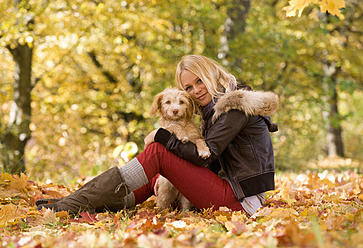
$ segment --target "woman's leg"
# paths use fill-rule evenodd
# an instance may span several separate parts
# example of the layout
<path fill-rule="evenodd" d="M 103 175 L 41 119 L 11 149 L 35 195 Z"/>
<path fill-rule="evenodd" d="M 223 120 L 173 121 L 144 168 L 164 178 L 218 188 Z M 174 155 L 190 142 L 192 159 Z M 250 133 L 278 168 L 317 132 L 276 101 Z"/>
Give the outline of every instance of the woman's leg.
<path fill-rule="evenodd" d="M 132 192 L 134 199 L 134 205 L 142 203 L 147 200 L 147 199 L 153 195 L 155 195 L 155 187 L 159 174 L 151 179 L 147 184 L 136 190 Z M 130 207 L 129 205 L 128 207 Z"/>
<path fill-rule="evenodd" d="M 52 208 L 56 211 L 68 211 L 75 214 L 81 211 L 94 211 L 109 206 L 121 206 L 130 193 L 135 192 L 140 188 L 149 189 L 147 185 L 159 173 L 168 179 L 192 204 L 198 208 L 206 208 L 213 207 L 217 209 L 221 206 L 226 206 L 233 210 L 242 210 L 243 208 L 236 198 L 228 182 L 220 178 L 210 170 L 204 167 L 198 167 L 180 158 L 174 154 L 166 150 L 164 146 L 158 143 L 153 143 L 146 148 L 141 154 L 120 168 L 114 167 L 99 175 L 70 195 L 54 203 L 39 205 L 37 209 L 46 208 Z M 140 194 L 140 200 L 153 192 L 144 194 Z"/>
<path fill-rule="evenodd" d="M 148 147 L 130 163 L 120 168 L 121 173 L 125 179 L 126 184 L 128 185 L 130 190 L 134 191 L 139 188 L 145 185 L 155 176 L 159 173 L 168 179 L 193 205 L 200 209 L 205 208 L 213 207 L 217 209 L 221 206 L 225 206 L 233 210 L 243 210 L 241 204 L 236 198 L 230 185 L 227 181 L 222 179 L 207 168 L 196 166 L 182 159 L 169 151 L 162 145 L 158 143 L 153 143 Z"/>

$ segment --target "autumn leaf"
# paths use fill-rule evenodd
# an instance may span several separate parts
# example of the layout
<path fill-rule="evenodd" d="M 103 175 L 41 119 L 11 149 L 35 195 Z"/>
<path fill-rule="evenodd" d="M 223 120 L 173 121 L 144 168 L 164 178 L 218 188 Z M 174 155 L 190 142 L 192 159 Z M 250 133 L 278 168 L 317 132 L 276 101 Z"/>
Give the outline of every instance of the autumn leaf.
<path fill-rule="evenodd" d="M 7 173 L 1 173 L 0 176 L 0 183 L 3 184 L 7 184 L 13 180 L 13 179 L 12 175 L 11 175 Z"/>
<path fill-rule="evenodd" d="M 286 16 L 288 17 L 292 17 L 296 16 L 296 12 L 298 12 L 298 16 L 300 17 L 304 9 L 311 4 L 318 4 L 322 13 L 329 12 L 330 14 L 338 16 L 340 19 L 344 19 L 344 17 L 341 13 L 341 9 L 346 7 L 345 6 L 345 0 L 290 0 L 289 5 L 283 8 L 286 12 Z"/>
<path fill-rule="evenodd" d="M 298 16 L 301 16 L 301 14 L 306 6 L 307 6 L 313 1 L 305 0 L 292 0 L 290 1 L 289 2 L 289 6 L 284 7 L 283 10 L 285 10 L 287 12 L 286 15 L 288 17 L 296 16 L 296 12 L 298 11 Z"/>
<path fill-rule="evenodd" d="M 295 221 L 291 221 L 285 226 L 284 233 L 284 234 L 278 237 L 279 241 L 279 246 L 296 246 L 301 247 L 308 246 L 314 244 L 315 236 L 312 232 L 305 232 L 300 229 L 298 225 Z"/>
<path fill-rule="evenodd" d="M 14 180 L 10 182 L 10 187 L 13 187 L 11 188 L 16 189 L 20 191 L 24 191 L 25 190 L 27 185 L 28 185 L 28 182 L 23 178 L 15 178 Z"/>
<path fill-rule="evenodd" d="M 47 209 L 43 208 L 43 219 L 46 224 L 54 224 L 58 221 L 57 220 L 56 216 L 53 210 L 49 209 Z"/>
<path fill-rule="evenodd" d="M 254 247 L 258 246 L 269 247 L 312 247 L 333 246 L 338 243 L 348 247 L 357 247 L 363 242 L 361 238 L 363 231 L 363 207 L 360 198 L 363 186 L 363 176 L 356 173 L 302 173 L 297 175 L 287 174 L 280 174 L 276 181 L 276 190 L 266 195 L 266 204 L 249 218 L 243 211 L 234 211 L 224 206 L 215 211 L 211 208 L 198 211 L 179 211 L 175 209 L 169 209 L 165 211 L 158 211 L 155 204 L 155 197 L 151 197 L 145 202 L 136 206 L 132 209 L 126 209 L 116 213 L 109 212 L 94 214 L 83 212 L 75 220 L 65 211 L 55 213 L 49 209 L 44 209 L 37 211 L 35 206 L 31 205 L 30 200 L 36 195 L 44 198 L 48 192 L 45 188 L 64 194 L 72 190 L 58 185 L 38 185 L 34 183 L 33 187 L 26 187 L 32 192 L 22 193 L 21 199 L 15 194 L 6 198 L 0 198 L 3 205 L 0 210 L 0 226 L 7 229 L 1 233 L 5 237 L 2 242 L 6 246 L 13 244 L 17 246 L 39 247 L 39 244 L 45 244 L 50 247 L 66 247 L 72 245 L 79 247 L 92 244 L 95 248 L 108 246 L 139 247 L 144 246 L 155 246 L 164 247 L 164 243 L 172 247 L 203 247 L 209 244 L 220 244 L 220 247 Z M 4 184 L 0 188 L 5 192 L 20 192 L 9 186 L 11 182 L 18 178 L 5 176 Z M 296 200 L 288 204 L 282 199 L 285 197 Z M 16 199 L 20 204 L 10 203 Z M 36 241 L 28 237 L 37 237 Z M 50 235 L 56 231 L 58 235 Z"/>
<path fill-rule="evenodd" d="M 230 235 L 239 235 L 246 231 L 247 229 L 246 224 L 242 222 L 236 221 L 228 221 L 224 223 L 224 224 Z"/>
<path fill-rule="evenodd" d="M 344 17 L 341 13 L 341 8 L 345 8 L 345 0 L 321 0 L 320 3 L 320 8 L 322 13 L 329 12 L 330 14 L 338 16 L 340 19 L 344 19 Z"/>
<path fill-rule="evenodd" d="M 20 210 L 19 212 L 18 206 L 16 206 L 12 204 L 8 204 L 1 207 L 0 214 L 0 227 L 3 227 L 9 224 L 15 224 L 13 223 L 20 219 L 21 215 Z"/>
<path fill-rule="evenodd" d="M 98 221 L 96 217 L 96 214 L 91 214 L 87 211 L 88 212 L 81 212 L 80 215 L 82 217 L 82 221 L 86 222 L 91 224 L 96 222 Z"/>

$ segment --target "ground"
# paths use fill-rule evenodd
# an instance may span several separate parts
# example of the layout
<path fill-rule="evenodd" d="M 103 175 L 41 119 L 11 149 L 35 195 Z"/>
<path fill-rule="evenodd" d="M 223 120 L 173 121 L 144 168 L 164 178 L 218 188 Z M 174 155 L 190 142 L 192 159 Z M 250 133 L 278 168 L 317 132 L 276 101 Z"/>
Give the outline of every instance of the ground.
<path fill-rule="evenodd" d="M 37 211 L 34 203 L 39 198 L 58 198 L 67 195 L 81 185 L 66 187 L 60 185 L 33 182 L 25 175 L 18 176 L 0 173 L 0 198 L 1 202 L 0 217 L 0 247 L 109 247 L 292 247 L 363 247 L 363 176 L 354 170 L 337 171 L 327 170 L 319 173 L 310 171 L 303 173 L 277 173 L 276 178 L 276 190 L 267 193 L 265 206 L 249 218 L 244 213 L 231 211 L 225 207 L 215 211 L 207 209 L 184 212 L 173 209 L 158 211 L 155 205 L 155 198 L 151 197 L 143 204 L 137 206 L 133 209 L 112 213 L 108 212 L 97 214 L 82 213 L 76 217 L 71 217 L 65 212 L 54 213 L 50 210 Z"/>

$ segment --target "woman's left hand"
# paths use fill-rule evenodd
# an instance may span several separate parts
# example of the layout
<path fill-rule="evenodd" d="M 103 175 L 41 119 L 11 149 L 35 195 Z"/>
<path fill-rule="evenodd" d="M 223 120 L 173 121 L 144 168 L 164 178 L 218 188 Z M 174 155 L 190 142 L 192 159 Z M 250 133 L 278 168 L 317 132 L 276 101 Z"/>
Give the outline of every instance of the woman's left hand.
<path fill-rule="evenodd" d="M 156 134 L 158 130 L 158 129 L 156 129 L 152 131 L 144 140 L 145 146 L 144 144 L 144 149 L 148 146 L 154 142 L 156 141 L 154 139 Z"/>

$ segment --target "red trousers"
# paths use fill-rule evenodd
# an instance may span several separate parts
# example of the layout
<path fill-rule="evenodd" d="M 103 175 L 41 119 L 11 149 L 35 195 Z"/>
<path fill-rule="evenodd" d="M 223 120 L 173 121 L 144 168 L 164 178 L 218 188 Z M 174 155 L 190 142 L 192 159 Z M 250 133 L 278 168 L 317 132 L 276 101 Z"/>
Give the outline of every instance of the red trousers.
<path fill-rule="evenodd" d="M 143 202 L 151 196 L 154 195 L 154 188 L 158 175 L 160 174 L 167 178 L 193 205 L 199 209 L 208 208 L 212 207 L 217 210 L 220 206 L 225 206 L 233 210 L 243 210 L 241 203 L 237 200 L 229 183 L 227 180 L 221 178 L 208 169 L 204 167 L 197 166 L 181 158 L 169 151 L 162 145 L 158 143 L 153 143 L 147 147 L 144 151 L 136 157 L 141 164 L 149 181 L 149 183 L 134 191 L 135 199 L 135 203 L 138 204 Z"/>

